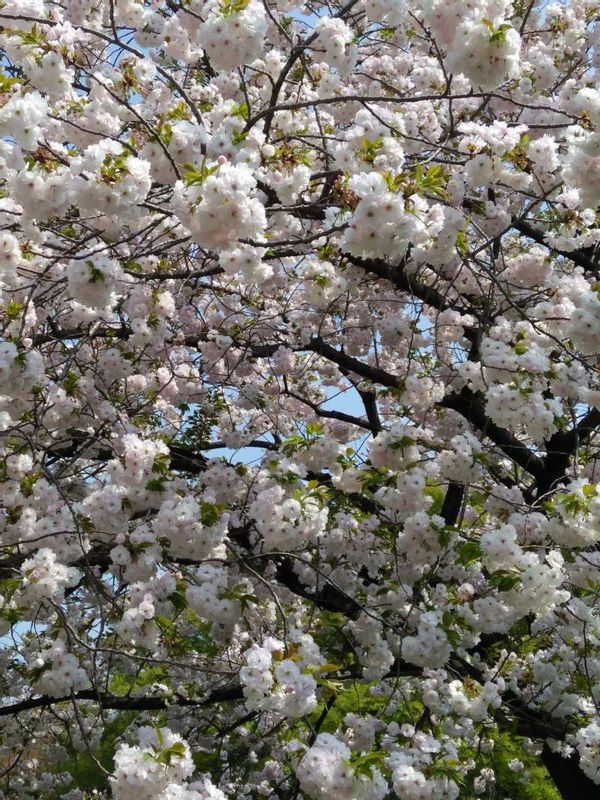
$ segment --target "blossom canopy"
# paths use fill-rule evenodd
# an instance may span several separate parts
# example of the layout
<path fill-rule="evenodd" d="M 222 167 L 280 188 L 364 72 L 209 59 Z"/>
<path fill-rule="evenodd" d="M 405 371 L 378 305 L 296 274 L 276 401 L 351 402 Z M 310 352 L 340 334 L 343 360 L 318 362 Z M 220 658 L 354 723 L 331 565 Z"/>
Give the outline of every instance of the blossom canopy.
<path fill-rule="evenodd" d="M 306 0 L 1 0 L 0 10 L 0 798 L 67 800 L 526 800 L 591 800 L 600 794 L 600 8 L 599 0 Z"/>

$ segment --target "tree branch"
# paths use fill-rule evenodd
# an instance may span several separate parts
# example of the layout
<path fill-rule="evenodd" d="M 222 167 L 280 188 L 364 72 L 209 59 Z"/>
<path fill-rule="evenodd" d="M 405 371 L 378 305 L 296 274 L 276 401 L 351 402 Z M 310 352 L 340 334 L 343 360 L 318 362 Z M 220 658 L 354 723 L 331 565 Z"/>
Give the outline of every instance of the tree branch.
<path fill-rule="evenodd" d="M 188 708 L 203 707 L 219 703 L 242 699 L 243 693 L 240 684 L 234 684 L 215 690 L 202 700 L 193 700 L 176 694 L 171 697 L 142 697 L 118 696 L 89 689 L 76 692 L 69 696 L 56 698 L 46 695 L 30 698 L 8 705 L 0 707 L 0 717 L 7 716 L 38 708 L 45 708 L 58 704 L 75 700 L 96 702 L 102 709 L 148 711 L 163 710 L 171 706 L 190 707 Z"/>

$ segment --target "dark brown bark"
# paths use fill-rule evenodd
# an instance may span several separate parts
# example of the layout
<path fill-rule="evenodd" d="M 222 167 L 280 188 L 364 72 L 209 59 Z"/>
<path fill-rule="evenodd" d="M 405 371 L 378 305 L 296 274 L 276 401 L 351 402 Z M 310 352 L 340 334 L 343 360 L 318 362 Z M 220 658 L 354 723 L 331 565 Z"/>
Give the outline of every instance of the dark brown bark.
<path fill-rule="evenodd" d="M 583 772 L 579 764 L 579 758 L 576 753 L 567 758 L 564 758 L 550 749 L 548 745 L 544 745 L 541 756 L 541 760 L 548 771 L 557 789 L 564 800 L 600 800 L 600 786 L 592 782 Z"/>

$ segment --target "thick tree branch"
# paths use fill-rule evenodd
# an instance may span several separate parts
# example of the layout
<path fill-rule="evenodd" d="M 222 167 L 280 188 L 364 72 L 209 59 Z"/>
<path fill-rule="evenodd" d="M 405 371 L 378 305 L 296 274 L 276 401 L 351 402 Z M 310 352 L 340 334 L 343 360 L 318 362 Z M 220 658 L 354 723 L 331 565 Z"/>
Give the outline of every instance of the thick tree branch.
<path fill-rule="evenodd" d="M 437 406 L 454 410 L 474 425 L 477 430 L 490 439 L 514 462 L 538 480 L 542 479 L 545 467 L 541 459 L 507 430 L 498 426 L 485 414 L 483 400 L 480 396 L 468 388 L 464 388 L 460 393 L 450 393 L 441 400 Z M 391 388 L 401 388 L 401 382 L 399 378 L 378 367 L 374 367 L 356 359 L 333 347 L 319 338 L 314 338 L 307 348 L 328 359 L 349 372 L 352 372 L 374 383 Z"/>
<path fill-rule="evenodd" d="M 45 695 L 30 698 L 8 705 L 0 706 L 0 717 L 8 716 L 39 708 L 45 708 L 73 700 L 80 701 L 89 701 L 97 703 L 100 708 L 107 709 L 129 711 L 146 711 L 163 710 L 171 706 L 175 706 L 191 708 L 204 707 L 223 702 L 239 700 L 244 696 L 240 684 L 233 684 L 212 691 L 205 699 L 193 700 L 180 695 L 147 697 L 118 696 L 89 689 L 76 692 L 69 696 L 56 698 Z"/>
<path fill-rule="evenodd" d="M 458 483 L 454 481 L 450 481 L 446 492 L 440 515 L 448 526 L 454 526 L 458 520 L 466 492 L 464 484 Z"/>
<path fill-rule="evenodd" d="M 364 259 L 344 254 L 344 257 L 354 265 L 363 269 L 367 272 L 389 281 L 398 289 L 406 293 L 409 297 L 418 299 L 427 305 L 439 311 L 450 309 L 456 309 L 457 301 L 450 301 L 436 289 L 421 282 L 416 278 L 408 274 L 405 268 L 407 262 L 403 261 L 398 265 L 387 264 L 384 260 Z M 476 335 L 474 328 L 465 328 L 465 338 L 472 340 Z M 474 311 L 469 307 L 470 314 Z"/>
<path fill-rule="evenodd" d="M 565 480 L 566 474 L 571 462 L 572 457 L 576 454 L 578 448 L 588 443 L 591 437 L 600 427 L 600 409 L 594 407 L 583 417 L 579 423 L 569 430 L 556 432 L 547 443 L 547 454 L 544 460 L 544 471 L 537 483 L 538 492 L 537 497 L 541 498 Z"/>
<path fill-rule="evenodd" d="M 592 782 L 581 770 L 578 753 L 574 753 L 567 757 L 563 757 L 559 754 L 552 751 L 548 745 L 544 743 L 541 758 L 543 763 L 564 800 L 598 800 L 599 792 L 598 785 Z"/>
<path fill-rule="evenodd" d="M 452 393 L 445 396 L 439 404 L 442 407 L 454 410 L 473 424 L 475 428 L 497 445 L 503 453 L 537 480 L 542 480 L 545 469 L 543 461 L 525 445 L 505 429 L 498 426 L 485 415 L 483 398 L 466 387 L 459 393 Z"/>

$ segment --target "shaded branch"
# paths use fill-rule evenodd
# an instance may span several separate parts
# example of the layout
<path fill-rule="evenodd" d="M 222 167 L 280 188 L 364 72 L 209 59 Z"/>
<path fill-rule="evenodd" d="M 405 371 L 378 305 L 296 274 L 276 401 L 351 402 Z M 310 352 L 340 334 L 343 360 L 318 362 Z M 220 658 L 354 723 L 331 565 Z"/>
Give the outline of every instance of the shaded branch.
<path fill-rule="evenodd" d="M 572 457 L 576 454 L 578 448 L 588 443 L 591 437 L 600 426 L 600 409 L 594 407 L 570 430 L 557 432 L 547 441 L 547 454 L 544 460 L 544 473 L 538 481 L 538 500 L 566 479 L 566 473 L 570 465 Z"/>
<path fill-rule="evenodd" d="M 495 444 L 516 464 L 524 469 L 538 481 L 542 480 L 545 472 L 545 466 L 543 460 L 534 453 L 507 430 L 498 426 L 485 414 L 483 400 L 479 393 L 475 393 L 466 387 L 459 393 L 452 393 L 444 397 L 438 404 L 442 407 L 454 410 L 474 425 L 479 431 L 490 439 Z"/>
<path fill-rule="evenodd" d="M 458 483 L 450 480 L 440 513 L 440 515 L 448 526 L 454 526 L 458 519 L 465 496 L 466 490 L 464 484 Z"/>
<path fill-rule="evenodd" d="M 389 281 L 398 289 L 420 300 L 424 303 L 440 311 L 449 309 L 456 310 L 457 306 L 457 301 L 450 302 L 436 289 L 421 282 L 415 277 L 408 274 L 405 268 L 406 262 L 402 261 L 399 265 L 391 265 L 380 259 L 363 259 L 346 254 L 343 256 L 354 265 L 363 269 L 367 272 Z M 471 340 L 475 338 L 477 332 L 472 328 L 466 327 L 464 335 L 467 339 Z"/>
<path fill-rule="evenodd" d="M 30 698 L 8 705 L 0 707 L 0 717 L 7 716 L 38 708 L 46 708 L 58 704 L 74 700 L 96 702 L 102 709 L 148 711 L 163 710 L 171 706 L 190 707 L 203 707 L 218 703 L 242 699 L 243 695 L 242 688 L 238 683 L 214 690 L 203 700 L 192 700 L 179 695 L 175 695 L 171 697 L 142 697 L 118 696 L 89 689 L 76 692 L 69 696 L 56 698 L 46 695 Z"/>
<path fill-rule="evenodd" d="M 579 755 L 575 752 L 568 757 L 564 757 L 552 751 L 548 745 L 544 743 L 541 757 L 543 763 L 564 800 L 597 800 L 599 792 L 598 786 L 581 771 Z"/>

